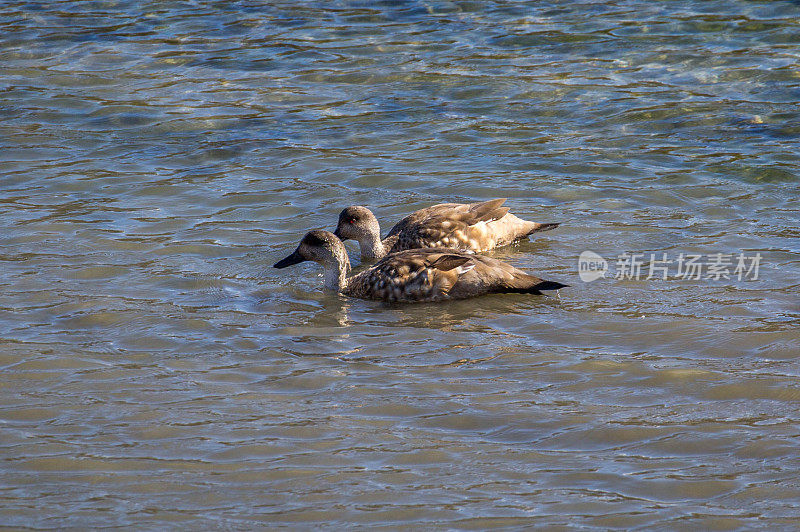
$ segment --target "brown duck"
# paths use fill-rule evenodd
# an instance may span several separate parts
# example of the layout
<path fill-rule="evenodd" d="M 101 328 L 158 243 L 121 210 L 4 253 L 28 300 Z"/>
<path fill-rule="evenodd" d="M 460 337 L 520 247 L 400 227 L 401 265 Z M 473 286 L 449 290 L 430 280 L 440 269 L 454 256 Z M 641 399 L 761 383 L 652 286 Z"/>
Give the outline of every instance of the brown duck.
<path fill-rule="evenodd" d="M 373 262 L 389 254 L 404 250 L 422 248 L 446 248 L 477 252 L 484 252 L 526 237 L 533 233 L 553 229 L 559 223 L 539 223 L 523 220 L 508 212 L 508 207 L 502 207 L 506 200 L 502 198 L 484 202 L 467 204 L 448 203 L 436 205 L 416 211 L 399 221 L 389 232 L 386 238 L 381 241 L 379 222 L 370 210 L 361 206 L 351 206 L 341 212 L 334 234 L 343 240 L 354 239 L 359 242 L 362 260 Z"/>
<path fill-rule="evenodd" d="M 542 290 L 555 290 L 568 286 L 557 282 L 542 280 L 499 260 L 479 255 L 441 248 L 405 250 L 389 255 L 375 265 L 349 278 L 350 265 L 346 249 L 341 241 L 332 233 L 322 230 L 315 230 L 306 234 L 295 251 L 289 256 L 275 264 L 275 268 L 283 268 L 308 260 L 320 263 L 324 269 L 324 286 L 345 295 L 358 298 L 391 302 L 426 302 L 468 298 L 485 294 L 510 292 L 540 294 Z"/>

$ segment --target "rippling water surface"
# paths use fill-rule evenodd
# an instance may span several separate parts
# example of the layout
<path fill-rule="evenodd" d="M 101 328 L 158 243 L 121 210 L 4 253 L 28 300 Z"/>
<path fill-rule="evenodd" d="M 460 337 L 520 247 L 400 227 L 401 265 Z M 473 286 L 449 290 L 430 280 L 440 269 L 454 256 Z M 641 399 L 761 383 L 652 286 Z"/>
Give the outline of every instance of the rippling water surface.
<path fill-rule="evenodd" d="M 800 167 L 800 5 L 782 1 L 384 2 L 109 2 L 3 2 L 0 13 L 0 524 L 17 527 L 251 528 L 265 525 L 471 528 L 539 526 L 596 528 L 793 529 L 800 518 L 800 344 L 798 182 Z M 514 213 L 534 221 L 562 221 L 561 228 L 492 255 L 571 286 L 556 297 L 501 295 L 444 304 L 389 306 L 324 294 L 319 268 L 310 263 L 282 271 L 270 269 L 312 227 L 333 227 L 339 210 L 350 204 L 370 205 L 386 227 L 412 210 L 444 201 L 475 201 L 505 196 Z M 758 279 L 681 279 L 672 268 L 667 279 L 614 279 L 621 253 L 762 255 Z M 609 275 L 587 284 L 578 277 L 578 255 L 588 249 L 609 260 Z"/>

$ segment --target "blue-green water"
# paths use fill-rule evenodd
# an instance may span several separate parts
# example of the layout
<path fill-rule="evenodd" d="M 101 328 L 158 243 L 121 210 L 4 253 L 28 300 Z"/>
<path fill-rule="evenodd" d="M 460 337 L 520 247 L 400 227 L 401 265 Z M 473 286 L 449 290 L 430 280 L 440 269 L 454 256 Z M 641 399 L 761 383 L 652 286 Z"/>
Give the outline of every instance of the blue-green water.
<path fill-rule="evenodd" d="M 394 3 L 210 2 L 4 2 L 0 10 L 0 525 L 35 528 L 109 527 L 246 529 L 268 526 L 397 528 L 794 529 L 800 517 L 800 375 L 798 202 L 800 165 L 800 9 L 796 2 L 420 2 Z M 557 297 L 502 295 L 436 305 L 386 306 L 323 293 L 321 271 L 312 263 L 281 271 L 268 267 L 291 251 L 306 229 L 334 226 L 338 212 L 349 204 L 367 204 L 387 227 L 412 210 L 445 201 L 475 201 L 505 196 L 517 216 L 563 226 L 493 255 L 539 275 L 572 285 Z M 615 279 L 623 252 L 659 257 L 731 255 L 761 256 L 759 277 L 682 279 L 673 261 L 666 278 Z M 578 256 L 588 249 L 609 260 L 610 274 L 589 283 L 579 279 Z"/>

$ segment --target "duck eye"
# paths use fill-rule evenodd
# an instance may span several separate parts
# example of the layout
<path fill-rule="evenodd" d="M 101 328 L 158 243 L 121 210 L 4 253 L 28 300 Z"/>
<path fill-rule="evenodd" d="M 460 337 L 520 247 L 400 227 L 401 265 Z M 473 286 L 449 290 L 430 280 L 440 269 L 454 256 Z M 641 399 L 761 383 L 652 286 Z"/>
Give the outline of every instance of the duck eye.
<path fill-rule="evenodd" d="M 356 219 L 354 218 L 350 218 L 348 221 L 349 224 L 354 224 L 356 221 Z"/>

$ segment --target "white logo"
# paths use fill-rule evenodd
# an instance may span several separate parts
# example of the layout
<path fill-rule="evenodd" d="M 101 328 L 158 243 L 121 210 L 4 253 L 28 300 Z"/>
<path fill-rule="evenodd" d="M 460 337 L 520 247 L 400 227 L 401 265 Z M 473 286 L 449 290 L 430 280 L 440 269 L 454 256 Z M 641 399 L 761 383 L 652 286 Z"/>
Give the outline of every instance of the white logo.
<path fill-rule="evenodd" d="M 578 260 L 579 274 L 580 279 L 584 282 L 591 282 L 601 277 L 605 277 L 605 275 L 608 270 L 608 262 L 595 252 L 587 250 L 581 253 Z"/>

